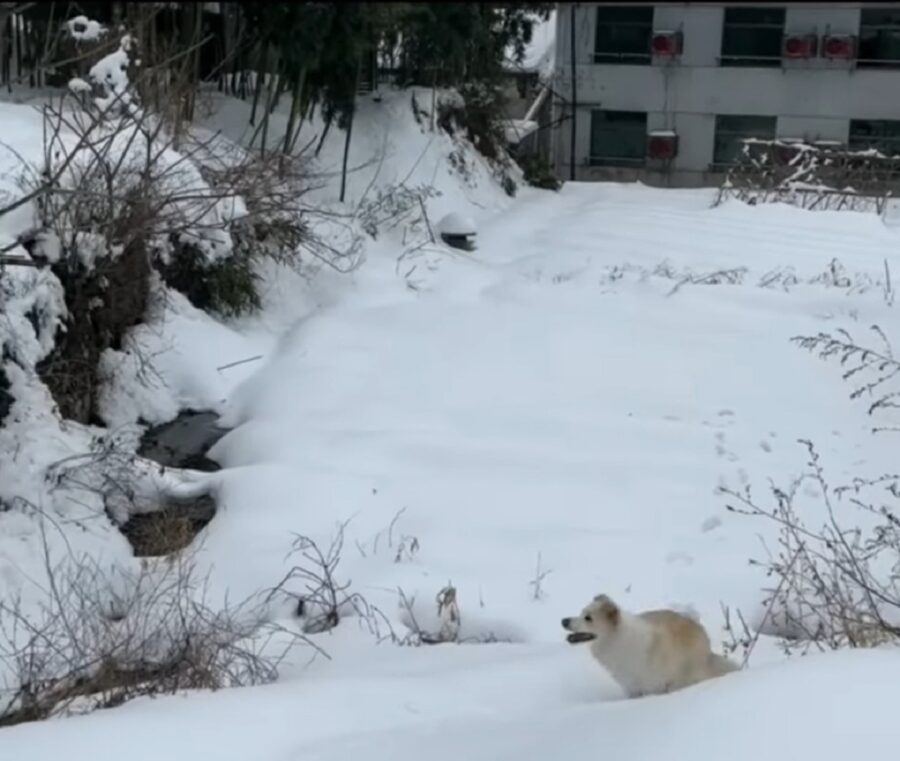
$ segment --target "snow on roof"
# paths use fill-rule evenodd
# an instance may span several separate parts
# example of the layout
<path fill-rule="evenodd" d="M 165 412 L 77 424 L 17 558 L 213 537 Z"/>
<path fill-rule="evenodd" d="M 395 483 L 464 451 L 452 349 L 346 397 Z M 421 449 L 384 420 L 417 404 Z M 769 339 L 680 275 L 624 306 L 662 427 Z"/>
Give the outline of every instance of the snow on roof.
<path fill-rule="evenodd" d="M 556 21 L 556 12 L 554 9 L 546 20 L 536 22 L 533 28 L 532 38 L 530 44 L 526 45 L 524 57 L 521 63 L 516 63 L 512 47 L 507 50 L 507 60 L 505 64 L 506 71 L 521 73 L 537 73 L 543 77 L 549 75 L 552 71 L 555 49 Z"/>

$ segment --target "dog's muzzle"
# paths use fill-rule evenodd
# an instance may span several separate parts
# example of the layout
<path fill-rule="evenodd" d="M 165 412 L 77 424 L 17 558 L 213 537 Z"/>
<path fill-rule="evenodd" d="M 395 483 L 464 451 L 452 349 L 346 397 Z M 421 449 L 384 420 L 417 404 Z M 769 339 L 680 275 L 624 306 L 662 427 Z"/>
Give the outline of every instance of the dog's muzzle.
<path fill-rule="evenodd" d="M 590 641 L 596 638 L 595 634 L 587 632 L 571 632 L 566 639 L 569 644 L 578 644 Z M 561 624 L 564 629 L 571 630 L 572 618 L 563 618 Z"/>

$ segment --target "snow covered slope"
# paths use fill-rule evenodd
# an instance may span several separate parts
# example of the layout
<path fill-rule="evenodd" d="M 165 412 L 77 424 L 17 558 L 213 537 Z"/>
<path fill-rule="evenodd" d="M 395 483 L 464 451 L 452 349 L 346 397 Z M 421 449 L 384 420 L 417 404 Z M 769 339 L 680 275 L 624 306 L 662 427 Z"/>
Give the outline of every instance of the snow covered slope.
<path fill-rule="evenodd" d="M 754 761 L 762 755 L 775 761 L 809 758 L 826 761 L 881 754 L 895 747 L 900 740 L 891 697 L 900 674 L 900 661 L 894 652 L 849 652 L 806 658 L 784 665 L 737 674 L 672 695 L 629 701 L 604 702 L 602 693 L 590 686 L 590 666 L 574 653 L 548 647 L 486 645 L 418 650 L 370 649 L 361 660 L 325 676 L 314 671 L 293 683 L 137 702 L 113 710 L 49 723 L 23 725 L 0 731 L 0 749 L 5 757 L 33 761 L 119 761 L 124 753 L 134 761 L 191 761 L 213 757 L 222 761 L 286 761 L 296 759 L 336 761 L 359 757 L 400 761 L 472 759 L 476 761 L 542 761 L 551 758 L 591 761 L 600 758 L 654 761 L 662 757 L 678 759 Z"/>
<path fill-rule="evenodd" d="M 178 305 L 177 352 L 160 356 L 161 376 L 175 397 L 214 400 L 232 430 L 211 453 L 225 468 L 210 475 L 221 509 L 202 534 L 198 565 L 210 574 L 211 593 L 239 599 L 272 585 L 297 562 L 287 556 L 296 532 L 327 546 L 346 522 L 338 578 L 383 613 L 378 624 L 402 637 L 414 614 L 421 626 L 435 625 L 435 597 L 449 582 L 457 589 L 462 644 L 410 649 L 377 642 L 368 622 L 352 615 L 313 639 L 333 657 L 305 664 L 312 651 L 295 651 L 277 686 L 138 702 L 91 716 L 0 731 L 0 757 L 22 758 L 131 759 L 344 759 L 358 754 L 395 759 L 697 758 L 840 758 L 894 747 L 900 738 L 885 698 L 900 674 L 897 652 L 845 653 L 784 664 L 764 646 L 745 672 L 671 696 L 628 702 L 582 649 L 565 645 L 559 620 L 602 591 L 632 610 L 673 604 L 696 609 L 717 645 L 721 638 L 721 604 L 742 608 L 753 620 L 766 581 L 747 564 L 769 527 L 726 512 L 719 487 L 785 481 L 804 466 L 798 437 L 814 440 L 835 480 L 895 470 L 895 452 L 870 434 L 870 424 L 835 370 L 791 346 L 791 336 L 844 327 L 860 333 L 873 323 L 896 326 L 896 314 L 883 298 L 884 261 L 896 269 L 898 236 L 876 216 L 730 203 L 713 209 L 708 191 L 660 191 L 636 185 L 568 184 L 559 194 L 523 189 L 512 202 L 495 186 L 460 185 L 443 164 L 453 143 L 408 124 L 399 131 L 360 130 L 371 145 L 395 135 L 383 172 L 387 188 L 408 174 L 438 177 L 444 206 L 428 207 L 434 219 L 449 209 L 472 216 L 479 227 L 477 252 L 465 255 L 434 244 L 411 249 L 399 230 L 369 242 L 364 266 L 346 278 L 323 274 L 305 283 L 281 271 L 271 273 L 265 316 L 225 327 Z M 214 369 L 256 352 L 264 357 L 231 380 Z M 376 174 L 372 166 L 350 189 L 356 204 Z M 850 283 L 834 277 L 833 259 L 841 259 Z M 802 496 L 800 509 L 815 510 L 815 494 Z"/>

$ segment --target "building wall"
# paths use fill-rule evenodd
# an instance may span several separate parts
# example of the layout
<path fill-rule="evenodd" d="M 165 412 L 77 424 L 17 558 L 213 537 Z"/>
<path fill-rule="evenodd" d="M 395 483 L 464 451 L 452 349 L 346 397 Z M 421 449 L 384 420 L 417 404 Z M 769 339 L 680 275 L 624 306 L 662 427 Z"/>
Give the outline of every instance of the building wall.
<path fill-rule="evenodd" d="M 711 172 L 716 114 L 777 116 L 777 137 L 847 141 L 850 119 L 900 119 L 900 69 L 857 69 L 852 63 L 819 59 L 785 62 L 778 68 L 719 67 L 725 5 L 673 3 L 655 6 L 653 29 L 682 29 L 684 42 L 682 55 L 676 62 L 645 65 L 593 64 L 597 3 L 578 3 L 575 8 L 576 100 L 576 179 L 645 179 L 660 185 L 693 186 L 719 182 Z M 648 129 L 674 129 L 679 137 L 679 151 L 668 172 L 587 166 L 590 143 L 591 110 L 597 109 L 648 112 Z M 768 4 L 786 7 L 785 32 L 858 34 L 861 4 Z M 571 110 L 563 101 L 571 100 L 571 16 L 574 4 L 562 4 L 557 15 L 557 53 L 554 82 L 557 115 Z M 567 120 L 554 134 L 553 159 L 560 177 L 570 178 L 570 124 Z"/>

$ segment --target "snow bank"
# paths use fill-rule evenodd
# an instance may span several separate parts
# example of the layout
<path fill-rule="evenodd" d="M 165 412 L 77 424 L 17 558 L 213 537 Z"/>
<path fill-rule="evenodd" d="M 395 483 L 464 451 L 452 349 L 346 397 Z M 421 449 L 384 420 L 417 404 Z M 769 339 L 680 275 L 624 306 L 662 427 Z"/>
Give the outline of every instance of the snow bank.
<path fill-rule="evenodd" d="M 512 201 L 499 186 L 497 168 L 478 153 L 461 134 L 451 135 L 440 129 L 431 130 L 432 91 L 426 88 L 413 88 L 403 91 L 389 91 L 359 97 L 348 160 L 348 175 L 345 206 L 359 211 L 376 197 L 379 190 L 384 192 L 401 187 L 419 189 L 430 185 L 437 194 L 423 199 L 431 219 L 437 219 L 452 211 L 462 211 L 477 217 L 488 217 L 508 207 Z M 309 196 L 317 204 L 333 205 L 337 202 L 344 145 L 344 132 L 332 126 L 314 163 L 313 185 L 320 186 Z M 222 134 L 237 143 L 246 144 L 254 131 L 247 127 L 252 103 L 211 94 L 211 111 L 201 125 L 211 131 L 221 130 Z M 310 145 L 310 155 L 325 129 L 318 112 L 312 122 L 304 124 L 297 146 Z M 288 118 L 286 103 L 272 114 L 269 130 L 269 145 L 277 145 L 282 141 Z M 436 99 L 437 107 L 459 95 L 442 91 Z"/>
<path fill-rule="evenodd" d="M 120 353 L 110 350 L 103 356 L 99 372 L 108 374 L 109 384 L 100 390 L 100 412 L 108 414 L 109 430 L 61 420 L 54 401 L 38 374 L 38 364 L 49 356 L 69 317 L 62 283 L 50 268 L 15 265 L 0 270 L 0 382 L 3 388 L 0 425 L 0 592 L 3 602 L 39 619 L 48 594 L 50 569 L 63 577 L 87 559 L 104 573 L 133 572 L 139 565 L 116 524 L 183 487 L 183 479 L 160 476 L 159 469 L 132 457 L 143 423 L 171 418 L 185 405 L 198 401 L 189 386 L 190 373 L 182 365 L 177 393 L 147 369 L 146 356 L 139 355 L 140 329 Z M 45 156 L 50 156 L 49 174 L 55 174 L 74 155 L 57 180 L 62 189 L 97 190 L 97 157 L 118 169 L 115 196 L 122 199 L 142 178 L 146 154 L 157 152 L 158 191 L 169 202 L 168 224 L 156 241 L 165 254 L 171 233 L 191 242 L 212 261 L 220 261 L 232 252 L 230 225 L 235 206 L 209 200 L 215 196 L 196 165 L 170 147 L 162 149 L 163 134 L 149 147 L 145 125 L 113 120 L 92 126 L 86 115 L 74 110 L 67 113 L 69 125 L 81 123 L 83 127 L 64 127 L 45 147 L 45 118 L 37 108 L 2 103 L 0 113 L 5 132 L 0 152 L 0 204 L 10 203 L 42 182 Z M 68 203 L 64 214 L 53 215 L 54 230 L 43 229 L 33 200 L 0 218 L 0 242 L 10 255 L 29 265 L 34 257 L 54 264 L 63 255 L 75 258 L 88 273 L 102 260 L 118 257 L 121 247 L 86 229 L 89 220 L 75 218 Z M 14 659 L 0 659 L 0 698 L 17 689 Z M 201 399 L 214 407 L 216 366 L 204 369 Z M 3 631 L 3 647 L 19 646 L 28 632 L 22 627 Z M 136 497 L 129 506 L 110 493 L 127 485 Z M 34 238 L 30 252 L 15 243 L 24 237 Z M 88 128 L 91 132 L 90 149 L 79 141 Z M 229 344 L 220 340 L 219 347 L 227 352 Z M 218 325 L 220 335 L 229 331 Z"/>
<path fill-rule="evenodd" d="M 273 265 L 260 272 L 266 312 L 242 324 L 227 326 L 192 307 L 185 298 L 153 280 L 153 306 L 146 324 L 133 329 L 120 349 L 105 351 L 98 367 L 106 382 L 99 391 L 98 410 L 110 430 L 61 421 L 34 368 L 50 351 L 67 312 L 60 282 L 48 268 L 12 267 L 0 277 L 0 303 L 5 317 L 0 332 L 5 350 L 3 368 L 14 403 L 0 430 L 0 446 L 12 456 L 0 458 L 0 581 L 4 595 L 21 596 L 25 610 L 38 608 L 47 586 L 47 568 L 88 557 L 120 575 L 133 572 L 138 565 L 118 528 L 133 512 L 151 508 L 165 495 L 194 486 L 131 457 L 144 425 L 169 421 L 184 408 L 222 410 L 234 389 L 277 354 L 279 335 L 328 298 L 328 287 L 337 287 L 341 278 L 323 272 L 310 284 L 316 269 L 308 264 L 304 275 Z M 414 114 L 409 92 L 379 104 L 367 100 L 357 118 L 358 141 L 351 159 L 359 165 L 350 174 L 348 205 L 361 210 L 373 194 L 388 200 L 394 189 L 407 183 L 434 183 L 451 197 L 435 203 L 435 214 L 443 203 L 470 208 L 470 199 L 509 204 L 495 184 L 491 169 L 466 142 L 429 129 L 429 118 Z M 197 162 L 225 167 L 245 156 L 229 139 L 199 132 L 188 143 L 191 159 L 169 147 L 154 144 L 159 195 L 170 200 L 172 229 L 212 261 L 221 261 L 233 252 L 229 224 L 247 211 L 240 197 L 209 201 L 212 192 Z M 9 148 L 0 149 L 1 190 L 8 201 L 23 193 L 23 160 L 39 170 L 44 157 L 42 113 L 30 107 L 0 104 L 0 117 L 9 129 Z M 140 126 L 128 120 L 145 116 L 125 111 L 93 129 L 93 140 L 104 144 L 100 152 L 119 165 L 117 196 L 122 198 L 142 175 L 152 119 Z M 91 166 L 96 154 L 79 146 L 80 134 L 64 128 L 51 147 L 51 172 L 78 151 L 60 177 L 60 185 L 85 189 L 96 178 Z M 100 105 L 121 101 L 127 91 L 128 38 L 119 49 L 92 68 L 91 79 L 107 88 Z M 318 167 L 327 179 L 319 200 L 331 204 L 343 141 L 338 133 L 324 144 Z M 99 237 L 75 234 L 81 264 L 89 269 L 120 252 Z M 31 203 L 1 220 L 4 244 L 33 229 L 37 215 Z M 104 479 L 115 482 L 121 476 L 130 481 L 136 497 L 132 505 L 110 497 Z M 0 689 L 16 689 L 10 662 L 0 669 Z M 64 252 L 48 243 L 34 248 L 53 262 Z M 165 229 L 155 243 L 163 257 L 173 255 Z M 446 155 L 455 150 L 462 163 L 455 171 L 446 165 Z M 405 233 L 402 226 L 381 244 L 389 248 Z M 370 158 L 375 143 L 384 149 L 377 166 Z M 59 219 L 61 238 L 73 239 Z M 28 260 L 24 247 L 12 252 Z M 426 194 L 426 204 L 440 197 Z"/>
<path fill-rule="evenodd" d="M 774 761 L 813 757 L 820 761 L 840 761 L 858 755 L 882 755 L 900 741 L 890 698 L 900 674 L 900 662 L 893 652 L 853 652 L 814 657 L 706 683 L 674 695 L 630 701 L 605 702 L 590 681 L 590 664 L 582 663 L 564 644 L 551 648 L 437 648 L 415 651 L 368 650 L 364 661 L 325 679 L 315 667 L 298 683 L 136 702 L 119 709 L 50 724 L 26 725 L 2 731 L 0 745 L 12 758 L 53 761 L 63 753 L 74 759 L 117 761 L 126 737 L 132 761 L 154 761 L 162 756 L 175 761 L 193 761 L 199 756 L 241 761 L 249 755 L 260 761 L 302 757 L 325 761 L 340 761 L 361 755 L 412 761 L 425 757 L 439 761 L 470 758 L 480 761 L 542 761 L 553 758 L 593 761 L 598 757 L 656 761 L 661 755 L 680 759 L 754 761 L 762 754 Z"/>

